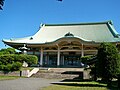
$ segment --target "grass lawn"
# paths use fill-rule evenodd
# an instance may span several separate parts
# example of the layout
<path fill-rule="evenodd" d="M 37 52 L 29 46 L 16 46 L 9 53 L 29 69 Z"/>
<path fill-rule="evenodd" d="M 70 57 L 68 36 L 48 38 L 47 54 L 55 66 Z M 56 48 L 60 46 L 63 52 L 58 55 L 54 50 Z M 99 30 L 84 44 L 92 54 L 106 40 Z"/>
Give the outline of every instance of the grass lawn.
<path fill-rule="evenodd" d="M 19 76 L 0 76 L 0 80 L 10 80 L 19 78 Z"/>
<path fill-rule="evenodd" d="M 30 71 L 35 68 L 33 67 L 22 67 L 21 70 L 30 70 Z"/>
<path fill-rule="evenodd" d="M 53 85 L 42 89 L 43 90 L 109 90 L 107 88 L 103 87 L 83 87 L 69 86 L 57 85 Z"/>
<path fill-rule="evenodd" d="M 103 84 L 96 82 L 88 81 L 90 82 L 64 82 L 56 84 L 46 87 L 45 87 L 41 90 L 110 90 L 107 88 L 107 84 Z M 119 90 L 117 89 L 110 89 L 113 90 Z"/>

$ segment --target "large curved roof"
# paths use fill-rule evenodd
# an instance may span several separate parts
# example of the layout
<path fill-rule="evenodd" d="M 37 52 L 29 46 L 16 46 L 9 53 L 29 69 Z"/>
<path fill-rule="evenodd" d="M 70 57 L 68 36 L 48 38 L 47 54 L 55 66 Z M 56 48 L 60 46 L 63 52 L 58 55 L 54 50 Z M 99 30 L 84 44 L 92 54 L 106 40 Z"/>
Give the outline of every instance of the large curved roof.
<path fill-rule="evenodd" d="M 105 21 L 107 22 L 102 22 L 86 23 L 69 24 L 42 24 L 41 27 L 38 32 L 34 35 L 29 37 L 14 39 L 6 39 L 8 40 L 3 39 L 3 42 L 10 45 L 11 42 L 11 44 L 13 43 L 17 43 L 21 44 L 19 43 L 32 44 L 43 44 L 47 42 L 53 42 L 61 38 L 72 37 L 74 38 L 75 37 L 80 39 L 86 42 L 91 42 L 93 41 L 97 43 L 104 42 L 119 42 L 120 40 L 119 36 L 115 29 L 114 28 L 113 23 L 110 21 Z"/>

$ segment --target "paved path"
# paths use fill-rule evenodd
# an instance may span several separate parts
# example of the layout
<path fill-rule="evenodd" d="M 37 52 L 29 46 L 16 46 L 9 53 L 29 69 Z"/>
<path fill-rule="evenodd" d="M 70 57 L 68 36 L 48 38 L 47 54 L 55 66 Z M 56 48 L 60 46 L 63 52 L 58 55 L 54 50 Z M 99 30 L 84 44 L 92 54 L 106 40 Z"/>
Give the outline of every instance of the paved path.
<path fill-rule="evenodd" d="M 40 90 L 40 88 L 51 85 L 50 83 L 55 82 L 60 80 L 43 79 L 41 78 L 18 78 L 20 79 L 10 80 L 0 81 L 0 90 Z"/>

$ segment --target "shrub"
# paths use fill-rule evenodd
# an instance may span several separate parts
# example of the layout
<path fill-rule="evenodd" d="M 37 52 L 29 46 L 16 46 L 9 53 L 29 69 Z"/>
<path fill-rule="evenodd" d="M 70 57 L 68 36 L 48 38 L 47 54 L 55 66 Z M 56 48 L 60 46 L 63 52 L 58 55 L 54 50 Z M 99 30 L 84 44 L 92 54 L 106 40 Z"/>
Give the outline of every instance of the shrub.
<path fill-rule="evenodd" d="M 32 64 L 37 64 L 38 60 L 37 56 L 33 55 L 26 55 L 22 54 L 20 55 L 19 55 L 17 60 L 21 62 L 22 61 L 23 63 L 23 61 L 27 62 L 30 67 Z"/>
<path fill-rule="evenodd" d="M 34 64 L 37 64 L 38 60 L 37 56 L 31 55 L 29 55 L 25 58 L 27 58 L 26 61 L 28 64 L 30 66 Z"/>
<path fill-rule="evenodd" d="M 15 58 L 14 61 L 16 62 L 17 61 L 23 63 L 24 61 L 28 63 L 29 67 L 30 66 L 33 64 L 37 64 L 38 60 L 37 56 L 33 55 L 27 55 L 22 54 L 18 55 L 15 55 L 14 58 Z"/>
<path fill-rule="evenodd" d="M 8 48 L 4 49 L 1 49 L 0 51 L 0 55 L 3 54 L 1 55 L 8 54 L 15 54 L 16 52 L 14 48 Z"/>
<path fill-rule="evenodd" d="M 22 63 L 18 62 L 16 62 L 12 64 L 12 66 L 11 71 L 15 71 L 20 70 L 21 66 L 22 68 Z"/>
<path fill-rule="evenodd" d="M 22 63 L 18 62 L 14 62 L 16 63 L 4 65 L 0 65 L 0 70 L 5 72 L 16 71 L 20 70 L 20 69 L 22 65 Z"/>
<path fill-rule="evenodd" d="M 0 70 L 5 71 L 15 71 L 20 70 L 20 69 L 22 66 L 23 61 L 27 62 L 30 67 L 32 64 L 37 64 L 38 60 L 37 56 L 32 55 L 28 55 L 20 54 L 21 55 L 17 54 L 6 54 L 4 55 L 0 55 Z"/>
<path fill-rule="evenodd" d="M 11 72 L 12 64 L 8 64 L 6 65 L 0 65 L 0 70 L 4 72 L 5 74 L 9 72 L 10 70 Z"/>
<path fill-rule="evenodd" d="M 19 62 L 23 63 L 23 61 L 27 62 L 29 66 L 33 64 L 37 64 L 38 60 L 37 56 L 33 55 L 29 55 L 19 54 L 21 55 L 15 54 L 7 54 L 3 55 L 0 55 L 0 65 L 1 63 L 5 65 L 14 63 L 15 62 Z"/>
<path fill-rule="evenodd" d="M 92 57 L 90 56 L 84 56 L 82 57 L 81 58 L 81 62 L 83 63 L 87 63 L 87 59 L 88 60 Z"/>
<path fill-rule="evenodd" d="M 5 66 L 6 65 L 0 65 L 0 70 L 3 70 Z"/>
<path fill-rule="evenodd" d="M 81 62 L 85 64 L 89 64 L 90 65 L 95 63 L 96 61 L 96 56 L 94 55 L 91 55 L 87 56 L 81 57 Z"/>
<path fill-rule="evenodd" d="M 106 81 L 110 80 L 118 74 L 120 73 L 120 60 L 119 62 L 120 58 L 118 52 L 118 51 L 115 45 L 108 43 L 102 43 L 99 48 L 98 51 L 98 52 L 97 56 L 98 60 L 96 64 L 97 73 L 99 77 L 100 77 L 104 80 L 108 80 Z"/>
<path fill-rule="evenodd" d="M 7 65 L 9 62 L 11 65 L 14 60 L 14 56 L 11 54 L 6 54 L 4 55 L 0 55 L 0 62 L 2 62 L 2 64 Z"/>
<path fill-rule="evenodd" d="M 8 72 L 11 71 L 12 67 L 12 64 L 9 64 L 5 65 L 5 66 L 3 70 L 4 71 Z"/>

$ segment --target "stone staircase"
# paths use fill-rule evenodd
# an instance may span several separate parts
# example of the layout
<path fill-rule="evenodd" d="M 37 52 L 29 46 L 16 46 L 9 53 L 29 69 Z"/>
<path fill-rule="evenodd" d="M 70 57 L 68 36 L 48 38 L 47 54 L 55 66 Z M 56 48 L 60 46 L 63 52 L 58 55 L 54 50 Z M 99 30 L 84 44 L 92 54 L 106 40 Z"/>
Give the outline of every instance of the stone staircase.
<path fill-rule="evenodd" d="M 83 72 L 84 70 L 84 68 L 48 68 L 49 71 L 57 72 L 61 72 L 72 71 L 77 71 L 75 72 L 79 71 Z"/>
<path fill-rule="evenodd" d="M 32 77 L 42 78 L 53 79 L 71 79 L 79 77 L 81 72 L 83 72 L 84 69 L 82 68 L 50 68 L 46 69 L 42 70 L 44 69 L 40 69 L 38 73 L 34 74 Z"/>
<path fill-rule="evenodd" d="M 30 72 L 29 73 L 27 77 L 29 77 L 35 74 L 39 71 L 39 68 L 35 68 Z"/>
<path fill-rule="evenodd" d="M 31 70 L 23 70 L 22 72 L 22 76 L 29 77 L 30 77 L 38 72 L 39 72 L 39 68 L 34 68 L 34 69 L 30 71 Z"/>

